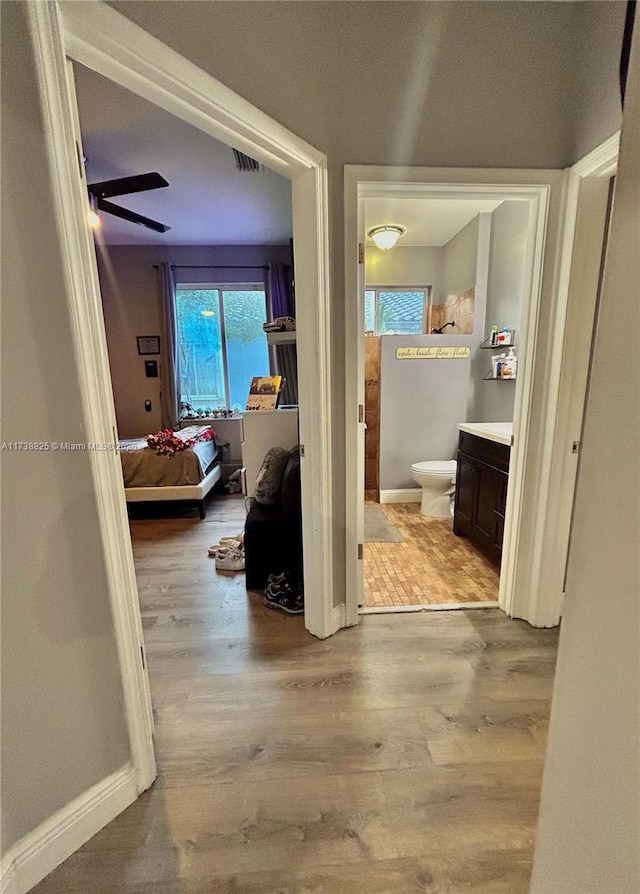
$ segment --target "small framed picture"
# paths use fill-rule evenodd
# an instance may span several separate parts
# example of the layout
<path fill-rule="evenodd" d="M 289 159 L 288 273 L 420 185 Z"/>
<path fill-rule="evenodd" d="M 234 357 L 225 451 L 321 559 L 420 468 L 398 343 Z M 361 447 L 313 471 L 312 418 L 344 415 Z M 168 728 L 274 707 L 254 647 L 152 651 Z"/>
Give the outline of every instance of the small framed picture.
<path fill-rule="evenodd" d="M 160 336 L 137 336 L 138 354 L 141 355 L 155 355 L 160 354 Z"/>

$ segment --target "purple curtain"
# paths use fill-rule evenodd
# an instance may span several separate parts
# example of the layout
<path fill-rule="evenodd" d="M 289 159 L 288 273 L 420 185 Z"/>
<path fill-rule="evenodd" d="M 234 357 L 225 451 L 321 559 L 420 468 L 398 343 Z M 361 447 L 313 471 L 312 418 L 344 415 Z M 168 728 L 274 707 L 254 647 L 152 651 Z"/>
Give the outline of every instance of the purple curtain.
<path fill-rule="evenodd" d="M 179 358 L 177 334 L 176 307 L 176 287 L 174 274 L 170 264 L 164 263 L 158 267 L 159 283 L 162 301 L 162 342 L 161 346 L 164 362 L 162 371 L 161 388 L 161 395 L 162 427 L 176 429 L 180 418 L 179 399 Z"/>
<path fill-rule="evenodd" d="M 289 269 L 280 263 L 270 263 L 268 267 L 267 281 L 272 319 L 283 316 L 294 316 L 295 312 L 292 301 L 291 288 Z"/>

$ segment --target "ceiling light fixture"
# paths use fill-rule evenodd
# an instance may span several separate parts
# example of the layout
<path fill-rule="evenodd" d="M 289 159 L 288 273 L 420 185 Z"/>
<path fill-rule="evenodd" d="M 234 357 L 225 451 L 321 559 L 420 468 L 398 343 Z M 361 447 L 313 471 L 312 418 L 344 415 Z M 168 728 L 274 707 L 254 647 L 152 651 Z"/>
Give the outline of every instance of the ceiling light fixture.
<path fill-rule="evenodd" d="M 96 204 L 96 200 L 94 196 L 90 195 L 89 198 L 90 209 L 88 215 L 88 222 L 90 226 L 94 229 L 100 226 L 101 222 L 101 218 L 97 212 Z"/>
<path fill-rule="evenodd" d="M 394 247 L 400 237 L 407 231 L 405 227 L 394 225 L 386 225 L 373 228 L 367 232 L 378 248 L 383 250 L 387 250 Z"/>
<path fill-rule="evenodd" d="M 207 317 L 211 317 L 215 316 L 215 311 L 211 310 L 202 310 L 200 315 Z"/>

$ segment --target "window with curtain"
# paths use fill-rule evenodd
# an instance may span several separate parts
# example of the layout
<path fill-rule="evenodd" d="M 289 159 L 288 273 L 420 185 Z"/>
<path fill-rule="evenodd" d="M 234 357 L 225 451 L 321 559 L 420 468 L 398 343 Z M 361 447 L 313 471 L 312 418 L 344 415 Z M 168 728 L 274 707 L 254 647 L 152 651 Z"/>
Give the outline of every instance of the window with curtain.
<path fill-rule="evenodd" d="M 368 287 L 365 291 L 365 330 L 377 335 L 390 334 L 423 334 L 426 330 L 428 309 L 431 287 L 426 286 L 418 288 L 403 289 L 384 287 Z"/>
<path fill-rule="evenodd" d="M 176 314 L 180 377 L 180 400 L 190 404 L 197 409 L 232 409 L 236 404 L 244 409 L 252 376 L 270 375 L 269 350 L 263 324 L 267 318 L 267 304 L 264 284 L 236 283 L 232 284 L 178 284 L 176 288 Z"/>

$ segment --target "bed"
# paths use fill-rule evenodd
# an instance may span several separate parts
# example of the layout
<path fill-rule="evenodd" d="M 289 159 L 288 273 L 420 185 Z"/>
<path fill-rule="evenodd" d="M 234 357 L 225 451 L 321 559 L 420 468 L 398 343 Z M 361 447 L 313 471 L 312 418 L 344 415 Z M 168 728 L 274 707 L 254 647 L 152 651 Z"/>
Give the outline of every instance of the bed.
<path fill-rule="evenodd" d="M 194 444 L 171 455 L 158 455 L 155 449 L 149 446 L 145 438 L 121 439 L 119 445 L 127 503 L 166 501 L 196 501 L 201 520 L 206 517 L 205 497 L 220 479 L 222 450 L 215 437 L 206 438 L 205 433 L 209 431 L 209 426 L 191 426 L 173 434 L 182 441 L 195 440 Z"/>

